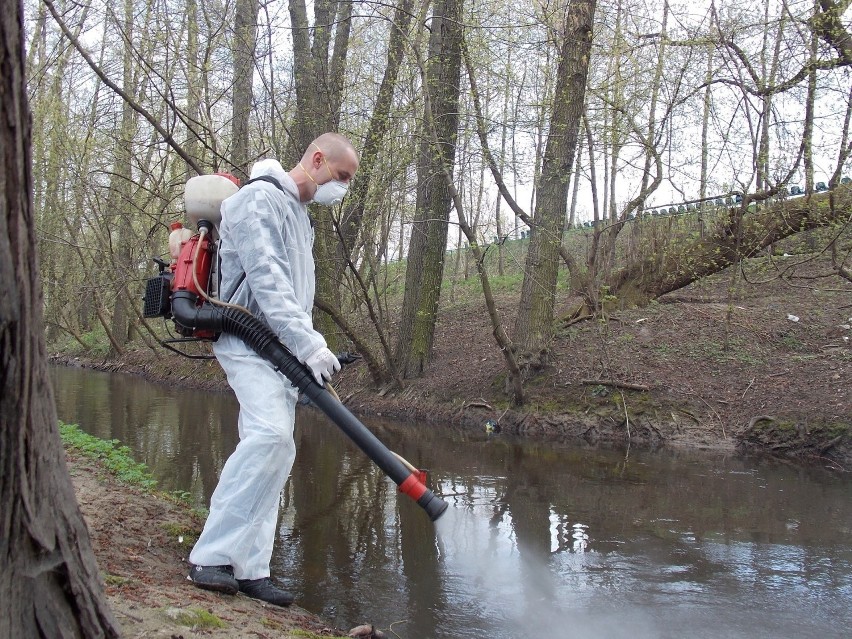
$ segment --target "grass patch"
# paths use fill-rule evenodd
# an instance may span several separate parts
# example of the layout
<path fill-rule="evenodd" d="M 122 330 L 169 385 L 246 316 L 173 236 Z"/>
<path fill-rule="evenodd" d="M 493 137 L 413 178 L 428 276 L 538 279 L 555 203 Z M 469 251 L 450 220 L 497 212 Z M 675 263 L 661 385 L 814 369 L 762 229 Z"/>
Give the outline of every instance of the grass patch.
<path fill-rule="evenodd" d="M 157 482 L 150 474 L 146 465 L 135 461 L 132 457 L 130 449 L 126 446 L 121 446 L 119 440 L 103 440 L 83 432 L 77 425 L 64 423 L 60 421 L 59 426 L 60 435 L 66 448 L 98 461 L 119 480 L 125 483 L 143 488 L 150 491 L 155 487 Z"/>
<path fill-rule="evenodd" d="M 117 575 L 108 574 L 104 576 L 104 581 L 106 585 L 119 587 L 124 585 L 130 582 L 131 580 L 130 578 L 124 577 Z"/>
<path fill-rule="evenodd" d="M 278 632 L 282 632 L 286 629 L 284 625 L 280 622 L 263 616 L 260 620 L 260 624 L 265 627 Z"/>
<path fill-rule="evenodd" d="M 787 349 L 791 351 L 805 351 L 807 348 L 805 344 L 799 339 L 793 335 L 787 334 L 781 337 L 781 344 Z"/>
<path fill-rule="evenodd" d="M 172 608 L 168 608 L 163 611 L 166 616 L 177 624 L 199 630 L 218 628 L 224 628 L 228 625 L 215 615 L 205 610 L 198 608 L 188 608 L 184 609 Z"/>
<path fill-rule="evenodd" d="M 200 531 L 188 525 L 175 522 L 165 522 L 160 526 L 170 538 L 176 541 L 179 545 L 191 548 L 195 543 L 200 535 Z"/>
<path fill-rule="evenodd" d="M 56 341 L 51 344 L 51 349 L 70 355 L 85 355 L 93 357 L 104 357 L 109 354 L 111 346 L 105 331 L 99 324 L 91 330 L 80 334 L 80 341 L 66 334 L 61 335 Z"/>

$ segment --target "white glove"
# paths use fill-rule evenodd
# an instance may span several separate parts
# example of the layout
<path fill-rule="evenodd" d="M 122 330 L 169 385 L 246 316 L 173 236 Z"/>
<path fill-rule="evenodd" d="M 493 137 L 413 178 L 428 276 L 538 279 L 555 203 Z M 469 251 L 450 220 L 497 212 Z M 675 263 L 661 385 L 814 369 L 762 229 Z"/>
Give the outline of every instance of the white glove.
<path fill-rule="evenodd" d="M 327 347 L 321 347 L 308 356 L 304 363 L 312 372 L 318 384 L 324 385 L 324 380 L 331 380 L 332 375 L 340 370 L 341 365 L 335 355 Z"/>

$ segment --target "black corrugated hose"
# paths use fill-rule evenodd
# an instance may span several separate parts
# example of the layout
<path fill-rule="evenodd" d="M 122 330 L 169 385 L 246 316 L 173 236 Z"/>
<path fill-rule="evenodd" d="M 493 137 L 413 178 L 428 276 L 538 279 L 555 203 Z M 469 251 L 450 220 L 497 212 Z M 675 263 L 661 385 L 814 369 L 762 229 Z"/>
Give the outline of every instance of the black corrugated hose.
<path fill-rule="evenodd" d="M 267 325 L 252 315 L 234 306 L 218 306 L 207 302 L 197 308 L 197 296 L 184 290 L 172 294 L 171 311 L 176 323 L 191 329 L 212 330 L 236 336 L 283 374 L 339 427 L 399 486 L 400 490 L 410 496 L 425 510 L 432 521 L 436 520 L 448 509 L 448 504 L 426 487 L 415 474 L 374 435 L 328 390 L 316 382 L 311 371 L 296 359 Z"/>

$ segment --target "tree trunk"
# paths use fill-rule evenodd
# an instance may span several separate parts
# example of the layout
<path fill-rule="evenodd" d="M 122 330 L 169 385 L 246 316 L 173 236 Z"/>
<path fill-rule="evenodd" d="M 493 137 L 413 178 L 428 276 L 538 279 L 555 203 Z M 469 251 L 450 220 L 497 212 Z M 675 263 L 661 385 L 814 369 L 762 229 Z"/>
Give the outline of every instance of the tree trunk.
<path fill-rule="evenodd" d="M 474 256 L 486 306 L 492 325 L 494 338 L 504 358 L 507 370 L 506 391 L 510 394 L 514 405 L 519 406 L 525 402 L 522 376 L 515 355 L 515 349 L 503 326 L 503 322 L 497 307 L 485 265 L 485 252 L 480 248 L 475 232 L 468 222 L 461 196 L 453 181 L 449 165 L 444 164 L 441 172 L 449 194 L 456 209 L 460 230 L 468 240 L 469 250 Z M 418 57 L 418 62 L 424 82 L 424 120 L 425 132 L 436 147 L 440 145 L 432 104 L 431 87 L 426 80 L 425 66 Z M 459 44 L 461 53 L 464 57 L 472 87 L 476 85 L 471 73 L 472 69 L 463 36 Z M 459 240 L 459 252 L 461 249 L 461 240 Z M 484 181 L 481 176 L 480 183 Z"/>
<path fill-rule="evenodd" d="M 560 249 L 567 205 L 568 186 L 584 107 L 584 100 L 591 48 L 592 30 L 596 0 L 580 0 L 572 5 L 565 18 L 564 38 L 559 60 L 553 110 L 534 214 L 534 221 L 525 268 L 518 314 L 515 325 L 514 340 L 521 362 L 534 365 L 542 364 L 552 336 L 555 298 Z"/>
<path fill-rule="evenodd" d="M 817 84 L 817 76 L 816 69 L 811 67 L 807 75 L 807 97 L 805 107 L 805 117 L 803 137 L 803 152 L 805 187 L 805 193 L 812 194 L 814 187 L 814 170 L 813 143 L 815 99 Z M 810 53 L 810 61 L 814 62 L 817 56 L 819 39 L 816 32 L 811 32 Z M 815 3 L 815 13 L 819 4 Z"/>
<path fill-rule="evenodd" d="M 738 209 L 731 209 L 731 217 L 719 221 L 718 226 L 703 238 L 684 244 L 678 243 L 679 250 L 665 252 L 648 258 L 614 274 L 608 283 L 611 296 L 622 306 L 642 306 L 662 295 L 679 289 L 704 277 L 720 272 L 740 259 L 748 258 L 774 243 L 800 232 L 828 225 L 843 220 L 852 206 L 852 187 L 840 186 L 832 192 L 778 202 L 744 214 Z M 834 198 L 834 207 L 829 206 L 830 198 Z"/>
<path fill-rule="evenodd" d="M 704 237 L 704 220 L 709 208 L 708 204 L 703 200 L 707 199 L 709 175 L 709 146 L 708 142 L 711 112 L 712 108 L 712 86 L 711 81 L 713 77 L 713 60 L 715 51 L 711 46 L 707 53 L 707 65 L 705 73 L 705 82 L 706 86 L 704 90 L 702 117 L 701 142 L 700 202 L 697 213 L 699 228 L 699 236 Z"/>
<path fill-rule="evenodd" d="M 663 1 L 663 15 L 661 24 L 659 52 L 652 85 L 647 130 L 647 138 L 649 145 L 653 145 L 657 134 L 656 125 L 656 112 L 660 93 L 662 86 L 662 79 L 666 53 L 667 26 L 669 11 L 668 0 Z M 641 190 L 645 192 L 651 180 L 651 169 L 654 159 L 650 148 L 646 148 L 644 154 L 644 161 Z M 641 202 L 639 216 L 644 208 L 644 202 Z"/>
<path fill-rule="evenodd" d="M 253 97 L 253 81 L 259 5 L 258 0 L 236 0 L 235 12 L 234 37 L 232 47 L 234 66 L 234 80 L 232 92 L 231 162 L 235 174 L 241 179 L 247 179 L 250 160 L 249 126 Z"/>
<path fill-rule="evenodd" d="M 185 144 L 186 152 L 198 165 L 202 164 L 201 144 L 199 118 L 201 110 L 202 97 L 201 74 L 199 63 L 199 29 L 197 17 L 198 9 L 197 0 L 186 0 L 187 29 L 186 60 L 187 73 L 186 77 L 187 87 L 186 107 L 187 123 L 187 138 Z M 185 162 L 185 180 L 197 174 L 191 165 Z"/>
<path fill-rule="evenodd" d="M 293 27 L 294 79 L 296 95 L 297 115 L 291 129 L 292 139 L 287 160 L 293 163 L 297 162 L 312 140 L 324 132 L 336 131 L 339 120 L 343 79 L 350 35 L 352 3 L 335 0 L 317 0 L 314 4 L 314 14 L 313 29 L 309 25 L 305 0 L 289 0 L 289 11 Z M 334 34 L 333 47 L 330 51 Z"/>
<path fill-rule="evenodd" d="M 391 108 L 398 75 L 405 52 L 405 45 L 412 14 L 413 0 L 400 0 L 390 30 L 386 65 L 370 121 L 361 156 L 360 166 L 349 190 L 341 219 L 340 228 L 343 239 L 338 245 L 340 250 L 352 251 L 355 247 L 366 205 L 368 193 L 384 137 L 390 123 Z M 342 268 L 347 261 L 343 259 L 338 259 L 338 276 L 342 276 Z M 349 258 L 356 260 L 357 256 L 350 253 Z"/>
<path fill-rule="evenodd" d="M 335 0 L 317 0 L 314 4 L 313 30 L 309 26 L 305 0 L 290 0 L 289 9 L 293 30 L 294 75 L 297 109 L 297 116 L 291 128 L 291 143 L 288 147 L 288 160 L 291 165 L 296 163 L 313 140 L 321 134 L 330 131 L 338 131 L 342 91 L 351 25 L 352 3 Z M 316 297 L 339 307 L 339 292 L 336 263 L 338 241 L 332 217 L 332 208 L 317 206 L 314 212 L 315 224 Z M 325 337 L 332 349 L 340 347 L 333 320 L 327 313 L 317 312 L 314 316 L 314 325 Z"/>
<path fill-rule="evenodd" d="M 132 229 L 129 223 L 124 221 L 123 217 L 128 214 L 131 205 L 132 165 L 132 154 L 133 142 L 136 125 L 134 111 L 127 102 L 123 102 L 120 129 L 116 131 L 114 148 L 115 168 L 110 178 L 110 182 L 107 212 L 112 220 L 119 220 L 114 226 L 108 229 L 108 233 L 117 233 L 112 260 L 114 271 L 114 299 L 111 328 L 113 339 L 111 352 L 115 355 L 122 355 L 129 336 L 129 312 L 127 308 L 123 291 L 128 282 L 128 274 L 131 268 L 130 244 L 132 240 Z M 137 88 L 134 79 L 132 59 L 133 25 L 133 0 L 124 0 L 124 21 L 121 27 L 125 37 L 123 57 L 123 90 L 130 95 L 135 95 Z"/>
<path fill-rule="evenodd" d="M 431 30 L 426 76 L 438 146 L 433 143 L 425 130 L 419 148 L 417 199 L 415 217 L 412 227 L 406 272 L 406 284 L 396 356 L 398 369 L 405 379 L 421 374 L 430 359 L 443 275 L 449 216 L 452 202 L 447 183 L 442 177 L 444 167 L 453 167 L 456 148 L 461 58 L 461 20 L 463 0 L 438 0 L 435 4 Z"/>
<path fill-rule="evenodd" d="M 23 10 L 20 2 L 12 2 L 0 14 L 0 63 L 5 71 L 0 76 L 0 210 L 0 285 L 5 292 L 0 299 L 0 421 L 0 555 L 0 637 L 119 637 L 118 627 L 108 608 L 84 520 L 77 505 L 57 429 L 57 419 L 47 370 L 42 318 L 42 297 L 38 275 L 33 215 L 29 112 L 24 81 Z"/>

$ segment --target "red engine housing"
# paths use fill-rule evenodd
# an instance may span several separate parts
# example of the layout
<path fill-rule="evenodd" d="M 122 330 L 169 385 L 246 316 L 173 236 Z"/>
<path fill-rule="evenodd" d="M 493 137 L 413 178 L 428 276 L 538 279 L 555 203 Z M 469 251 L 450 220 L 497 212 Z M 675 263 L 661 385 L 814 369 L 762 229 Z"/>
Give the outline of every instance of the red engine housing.
<path fill-rule="evenodd" d="M 197 297 L 196 306 L 200 307 L 205 302 L 202 293 L 207 294 L 209 290 L 209 282 L 214 254 L 213 243 L 208 239 L 208 235 L 196 234 L 182 246 L 181 251 L 174 268 L 174 275 L 171 288 L 172 292 L 185 291 L 192 293 Z M 212 330 L 196 330 L 191 332 L 191 336 L 201 339 L 215 339 L 216 335 Z M 197 286 L 204 288 L 202 292 Z M 196 275 L 193 279 L 193 269 Z M 198 286 L 194 282 L 198 281 Z"/>

